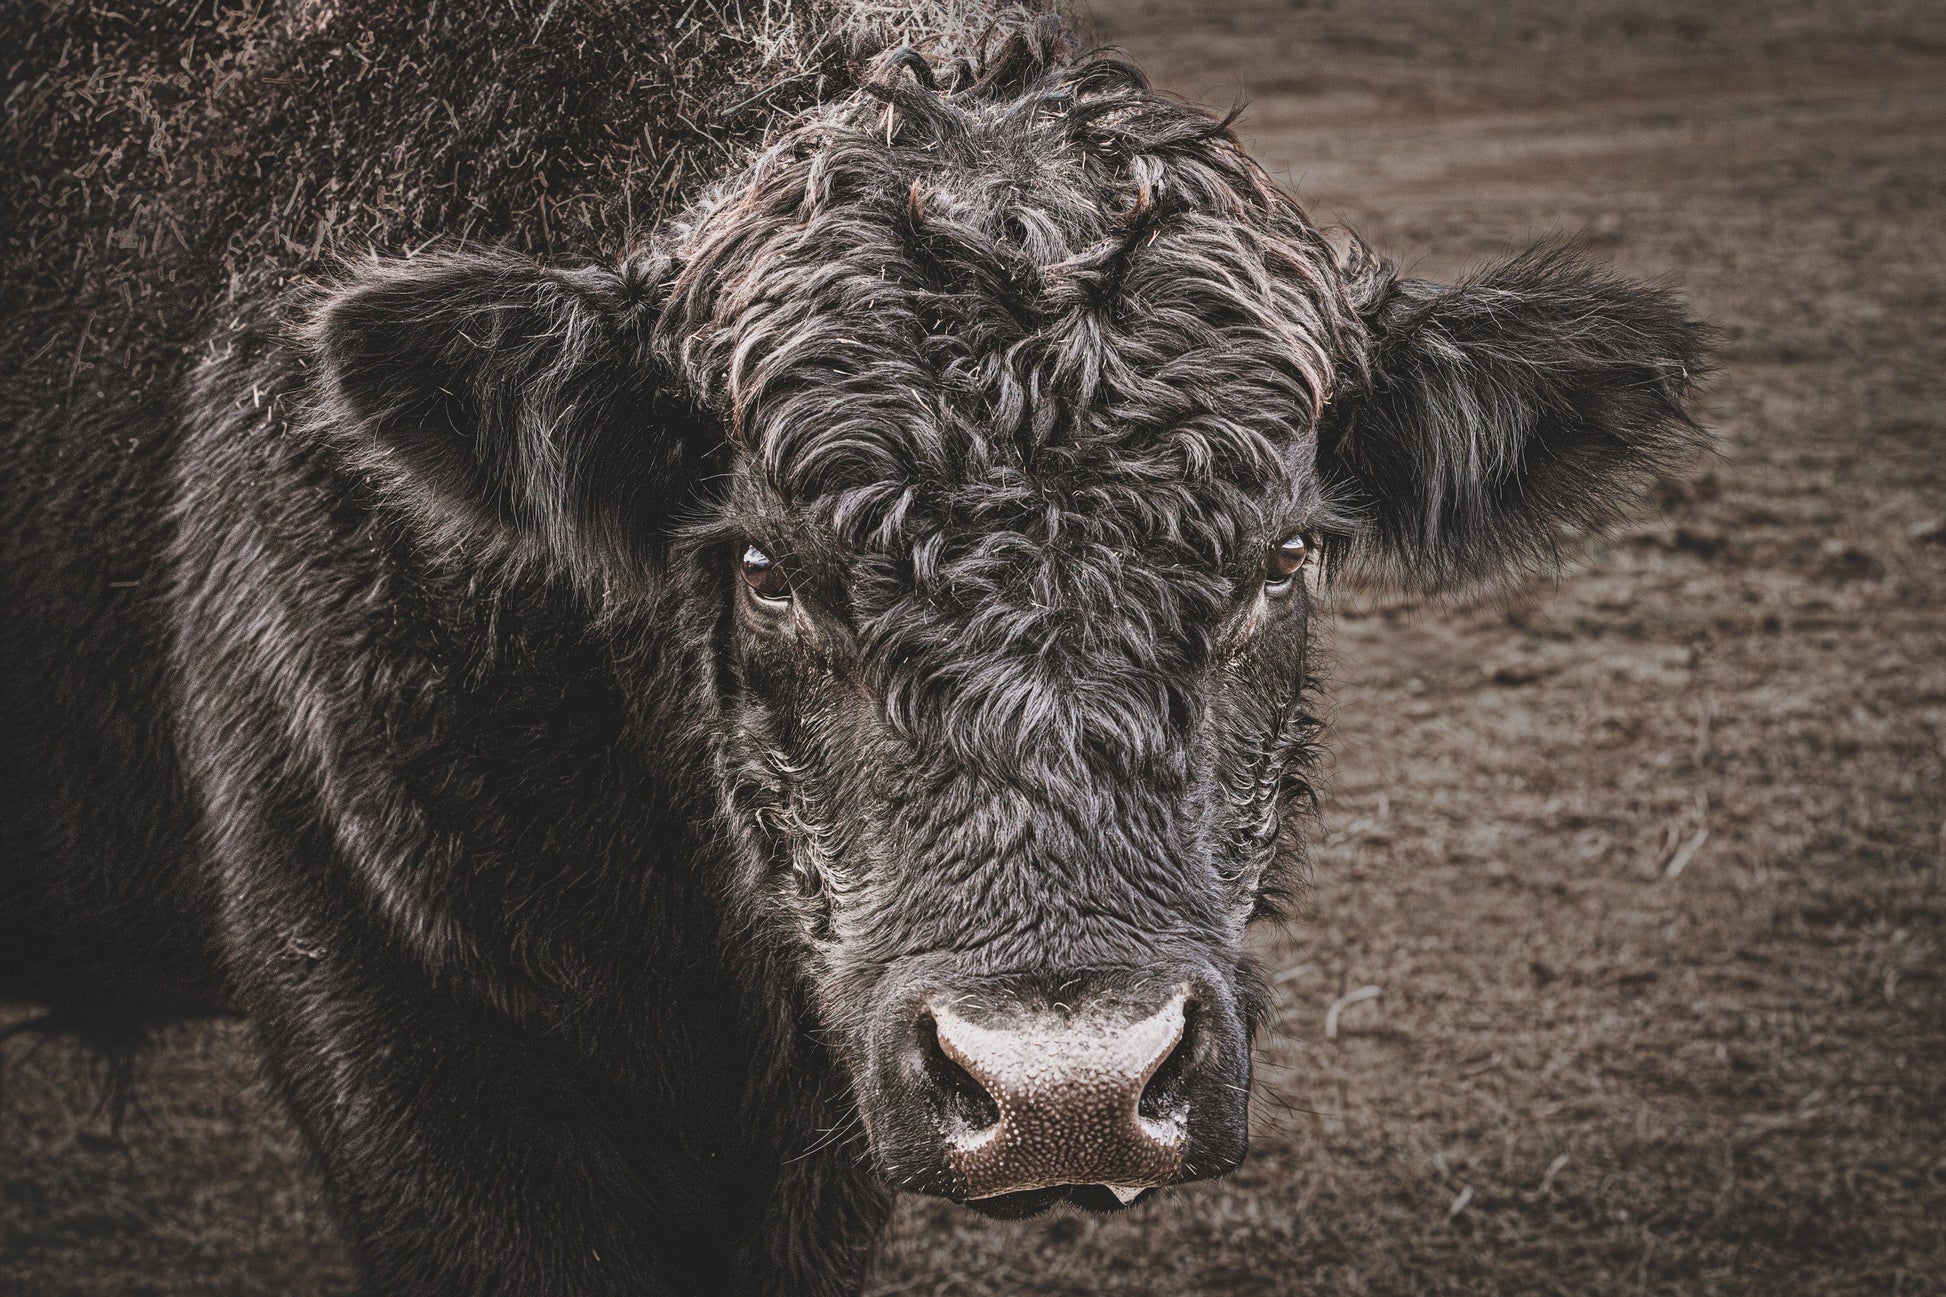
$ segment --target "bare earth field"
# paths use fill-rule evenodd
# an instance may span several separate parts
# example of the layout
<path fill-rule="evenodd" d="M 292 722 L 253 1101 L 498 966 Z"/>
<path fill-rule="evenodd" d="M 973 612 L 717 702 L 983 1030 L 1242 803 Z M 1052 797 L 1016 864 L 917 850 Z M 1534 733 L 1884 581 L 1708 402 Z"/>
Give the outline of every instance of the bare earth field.
<path fill-rule="evenodd" d="M 1708 410 L 1722 453 L 1558 583 L 1467 609 L 1343 604 L 1331 634 L 1335 754 L 1312 887 L 1294 924 L 1260 938 L 1282 1000 L 1260 1052 L 1255 1154 L 1238 1174 L 1105 1219 L 1068 1214 L 1002 1226 L 937 1203 L 902 1208 L 874 1294 L 1946 1293 L 1946 285 L 1946 7 L 1861 0 L 1718 1 L 1374 0 L 1093 0 L 1098 26 L 1176 93 L 1220 106 L 1248 97 L 1243 136 L 1313 212 L 1434 276 L 1555 233 L 1576 233 L 1628 272 L 1675 281 L 1723 334 Z M 139 1109 L 113 1138 L 89 1056 L 60 1043 L 10 1042 L 0 1106 L 0 1294 L 346 1293 L 351 1279 L 294 1136 L 257 1081 L 246 1029 L 210 1023 L 173 1029 L 137 1063 Z"/>

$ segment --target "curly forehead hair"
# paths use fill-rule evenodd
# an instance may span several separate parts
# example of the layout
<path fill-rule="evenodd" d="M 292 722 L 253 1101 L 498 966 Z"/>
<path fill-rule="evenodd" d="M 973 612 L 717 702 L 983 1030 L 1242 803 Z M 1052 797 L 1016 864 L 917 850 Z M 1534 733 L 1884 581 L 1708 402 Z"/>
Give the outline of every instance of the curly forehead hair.
<path fill-rule="evenodd" d="M 1358 352 L 1364 329 L 1332 248 L 1240 148 L 1225 122 L 1152 93 L 1140 71 L 1110 56 L 1077 57 L 1056 26 L 1045 23 L 990 37 L 982 54 L 940 67 L 907 46 L 872 59 L 855 93 L 800 125 L 712 195 L 675 241 L 679 264 L 666 321 L 681 340 L 679 360 L 788 508 L 815 507 L 850 549 L 882 551 L 910 546 L 918 515 L 1013 523 L 1038 544 L 1058 544 L 1064 524 L 1126 547 L 1178 549 L 1180 559 L 1221 566 L 1277 520 L 1261 517 L 1280 480 L 1301 491 L 1290 457 L 1330 395 L 1336 370 Z M 1055 510 L 1047 502 L 1071 488 L 1092 497 Z"/>

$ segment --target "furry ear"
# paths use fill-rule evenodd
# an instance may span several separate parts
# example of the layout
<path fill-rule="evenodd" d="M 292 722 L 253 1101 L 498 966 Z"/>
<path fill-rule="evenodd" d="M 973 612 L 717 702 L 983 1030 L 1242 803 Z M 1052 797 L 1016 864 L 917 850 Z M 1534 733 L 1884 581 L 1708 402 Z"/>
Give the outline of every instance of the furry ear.
<path fill-rule="evenodd" d="M 650 347 L 650 329 L 665 262 L 641 260 L 616 271 L 550 271 L 506 252 L 445 255 L 371 265 L 324 294 L 305 333 L 320 374 L 318 409 L 325 432 L 419 526 L 452 544 L 487 538 L 535 539 L 578 574 L 598 580 L 651 565 L 671 517 L 698 478 L 701 439 Z"/>
<path fill-rule="evenodd" d="M 1543 247 L 1450 287 L 1396 276 L 1390 267 L 1358 253 L 1352 279 L 1371 337 L 1364 382 L 1333 402 L 1319 431 L 1319 472 L 1356 523 L 1334 557 L 1344 577 L 1425 592 L 1456 590 L 1558 562 L 1562 541 L 1612 525 L 1656 474 L 1679 464 L 1708 444 L 1687 406 L 1705 363 L 1706 333 L 1667 292 L 1613 278 L 1567 250 Z"/>

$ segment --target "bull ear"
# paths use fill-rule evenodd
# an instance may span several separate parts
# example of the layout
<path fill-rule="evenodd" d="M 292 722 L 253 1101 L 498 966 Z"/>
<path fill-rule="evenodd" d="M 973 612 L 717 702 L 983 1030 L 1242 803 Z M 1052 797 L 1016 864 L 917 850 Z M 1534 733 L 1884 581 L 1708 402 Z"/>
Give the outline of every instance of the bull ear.
<path fill-rule="evenodd" d="M 1349 578 L 1422 592 L 1458 590 L 1557 562 L 1563 541 L 1613 524 L 1653 477 L 1688 458 L 1708 443 L 1687 407 L 1705 363 L 1706 334 L 1665 291 L 1615 279 L 1562 248 L 1540 248 L 1453 286 L 1396 277 L 1389 266 L 1361 257 L 1355 281 L 1371 340 L 1365 384 L 1333 402 L 1319 433 L 1319 472 L 1355 522 L 1336 555 L 1339 572 Z"/>
<path fill-rule="evenodd" d="M 697 477 L 700 437 L 677 402 L 649 343 L 660 266 L 644 260 L 617 272 L 548 270 L 509 253 L 470 253 L 373 264 L 324 294 L 311 318 L 306 336 L 319 369 L 318 408 L 326 433 L 414 523 L 446 542 L 463 545 L 485 538 L 538 541 L 546 553 L 596 581 L 652 564 L 669 521 Z"/>

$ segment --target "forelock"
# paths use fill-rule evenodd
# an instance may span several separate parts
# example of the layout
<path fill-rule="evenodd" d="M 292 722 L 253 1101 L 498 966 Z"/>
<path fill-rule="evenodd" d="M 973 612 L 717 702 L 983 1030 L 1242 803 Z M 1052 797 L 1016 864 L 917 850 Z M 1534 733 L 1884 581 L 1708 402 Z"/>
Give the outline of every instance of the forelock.
<path fill-rule="evenodd" d="M 908 598 L 900 640 L 939 620 L 1004 644 L 1086 643 L 1094 656 L 1148 663 L 1212 614 L 1242 551 L 1307 502 L 1310 429 L 1362 328 L 1329 245 L 1238 146 L 1226 123 L 1153 93 L 1135 68 L 1108 57 L 1074 60 L 1013 33 L 986 58 L 938 69 L 907 48 L 880 55 L 852 95 L 786 136 L 710 198 L 681 236 L 668 330 L 689 380 L 716 405 L 754 473 L 790 512 L 812 516 L 878 581 L 880 608 Z M 1118 581 L 1123 609 L 1111 635 L 1083 623 L 1111 592 L 1081 588 L 1098 579 Z M 1063 674 L 1053 655 L 1043 654 L 1050 682 Z"/>

